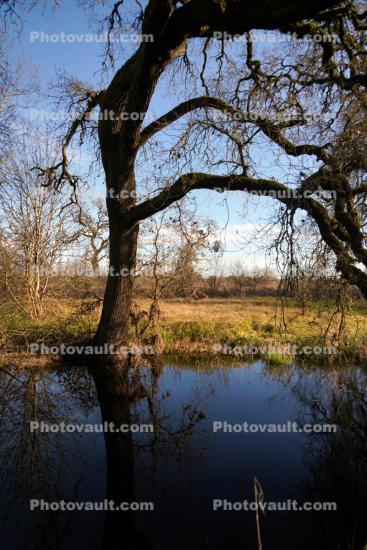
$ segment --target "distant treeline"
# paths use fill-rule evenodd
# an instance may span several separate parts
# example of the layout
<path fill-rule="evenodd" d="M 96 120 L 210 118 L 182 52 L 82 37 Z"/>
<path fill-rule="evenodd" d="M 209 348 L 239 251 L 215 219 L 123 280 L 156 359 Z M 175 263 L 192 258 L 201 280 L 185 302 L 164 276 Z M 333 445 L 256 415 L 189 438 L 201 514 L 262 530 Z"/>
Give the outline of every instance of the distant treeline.
<path fill-rule="evenodd" d="M 169 282 L 162 292 L 161 298 L 166 299 L 185 298 L 189 300 L 201 300 L 207 298 L 225 298 L 263 296 L 275 297 L 280 295 L 297 298 L 301 300 L 326 300 L 335 301 L 337 294 L 340 290 L 341 280 L 334 277 L 305 277 L 287 281 L 287 285 L 281 282 L 280 278 L 269 272 L 263 273 L 259 272 L 251 275 L 227 275 L 205 277 L 197 273 L 185 273 Z M 107 277 L 103 275 L 69 277 L 64 275 L 62 276 L 50 276 L 49 281 L 49 296 L 53 298 L 77 299 L 96 298 L 102 299 Z M 138 276 L 135 283 L 135 297 L 150 299 L 154 293 L 155 283 L 154 277 L 144 276 Z M 0 283 L 0 301 L 4 302 L 11 298 L 8 294 L 5 285 Z M 356 287 L 348 287 L 349 296 L 357 299 L 362 296 Z"/>

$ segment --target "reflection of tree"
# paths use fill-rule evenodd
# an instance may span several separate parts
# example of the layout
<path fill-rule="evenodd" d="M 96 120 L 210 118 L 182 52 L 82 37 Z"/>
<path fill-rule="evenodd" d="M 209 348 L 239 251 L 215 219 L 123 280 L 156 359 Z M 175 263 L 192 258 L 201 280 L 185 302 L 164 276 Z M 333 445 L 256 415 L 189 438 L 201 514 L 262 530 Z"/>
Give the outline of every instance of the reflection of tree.
<path fill-rule="evenodd" d="M 116 426 L 131 423 L 130 401 L 134 401 L 137 388 L 130 388 L 129 381 L 129 370 L 103 366 L 92 371 L 98 395 L 101 411 L 102 421 L 114 422 Z M 132 436 L 131 432 L 115 434 L 106 432 L 104 435 L 107 459 L 107 500 L 112 500 L 117 504 L 123 501 L 134 501 L 134 466 Z M 121 540 L 123 538 L 125 548 L 137 548 L 140 544 L 143 549 L 148 547 L 143 538 L 135 527 L 131 511 L 123 512 L 107 512 L 106 516 L 103 543 L 104 548 L 122 547 Z"/>
<path fill-rule="evenodd" d="M 291 389 L 304 408 L 304 423 L 317 424 L 336 424 L 338 428 L 336 433 L 314 433 L 308 437 L 307 453 L 305 459 L 308 477 L 301 490 L 300 500 L 318 502 L 337 502 L 338 510 L 334 512 L 308 512 L 302 515 L 294 514 L 292 518 L 296 547 L 301 549 L 305 548 L 360 549 L 366 544 L 367 538 L 366 524 L 367 508 L 367 379 L 365 371 L 344 368 L 330 371 L 314 370 L 312 377 L 300 374 L 297 381 L 293 377 Z M 297 536 L 296 533 L 309 533 L 307 539 Z"/>
<path fill-rule="evenodd" d="M 164 498 L 173 490 L 176 480 L 183 479 L 193 487 L 193 471 L 201 457 L 205 443 L 202 432 L 199 438 L 199 423 L 204 418 L 203 401 L 212 395 L 212 389 L 191 392 L 177 404 L 175 392 L 171 393 L 160 381 L 163 365 L 161 358 L 155 357 L 148 363 L 133 359 L 127 364 L 116 366 L 101 364 L 90 367 L 89 373 L 84 369 L 4 369 L 0 375 L 0 480 L 2 488 L 2 514 L 6 508 L 11 512 L 12 529 L 15 521 L 29 530 L 28 548 L 58 548 L 77 537 L 98 547 L 100 525 L 104 518 L 103 548 L 150 548 L 145 531 L 154 539 L 156 525 L 170 524 L 177 533 L 182 519 L 165 506 L 152 512 L 107 512 L 105 516 L 94 512 L 82 517 L 78 512 L 27 512 L 30 499 L 43 499 L 48 502 L 57 501 L 113 500 L 117 504 L 128 501 L 144 502 Z M 29 422 L 35 420 L 49 424 L 92 422 L 86 419 L 92 414 L 94 423 L 100 421 L 95 416 L 99 404 L 103 421 L 113 422 L 116 427 L 122 424 L 143 423 L 154 425 L 154 432 L 145 434 L 120 433 L 104 433 L 107 463 L 107 493 L 91 499 L 92 488 L 88 483 L 88 470 L 93 469 L 94 454 L 91 454 L 91 468 L 86 469 L 85 452 L 91 453 L 88 445 L 98 441 L 102 434 L 91 434 L 30 432 Z M 179 489 L 186 495 L 187 488 Z M 180 500 L 175 492 L 173 498 Z"/>
<path fill-rule="evenodd" d="M 144 416 L 144 421 L 154 424 L 154 432 L 142 440 L 134 440 L 131 433 L 104 433 L 107 457 L 107 499 L 116 503 L 137 500 L 134 480 L 144 473 L 153 484 L 157 466 L 164 454 L 171 454 L 178 449 L 185 457 L 190 451 L 190 439 L 194 434 L 195 427 L 204 416 L 194 403 L 183 405 L 179 420 L 174 418 L 164 410 L 163 404 L 169 396 L 165 391 L 160 397 L 158 380 L 162 370 L 162 364 L 160 358 L 156 358 L 149 364 L 126 364 L 119 367 L 115 365 L 98 367 L 91 369 L 92 375 L 96 385 L 103 421 L 112 422 L 117 426 L 136 422 Z M 120 548 L 122 533 L 124 538 L 124 548 L 149 548 L 150 545 L 141 531 L 136 527 L 133 512 L 120 512 L 107 512 L 104 533 L 104 548 Z M 139 460 L 142 454 L 146 455 L 144 460 Z M 149 459 L 145 459 L 148 453 Z"/>
<path fill-rule="evenodd" d="M 73 476 L 83 476 L 83 465 L 78 454 L 78 445 L 73 440 L 73 445 L 67 445 L 73 434 L 62 437 L 62 434 L 37 431 L 30 432 L 30 421 L 44 422 L 48 424 L 71 423 L 80 421 L 80 416 L 76 412 L 76 404 L 79 400 L 79 392 L 84 394 L 88 386 L 84 372 L 77 370 L 70 372 L 68 376 L 59 376 L 58 371 L 41 370 L 35 368 L 24 370 L 8 368 L 1 369 L 0 378 L 0 476 L 2 505 L 1 510 L 2 517 L 20 525 L 28 508 L 30 499 L 61 500 L 65 491 L 64 481 Z M 71 527 L 71 517 L 67 512 L 60 514 L 43 514 L 40 536 L 47 537 L 55 543 L 60 542 Z M 79 479 L 73 492 L 73 498 L 77 500 Z M 85 414 L 95 405 L 85 403 Z M 63 389 L 64 382 L 71 392 L 64 394 Z"/>

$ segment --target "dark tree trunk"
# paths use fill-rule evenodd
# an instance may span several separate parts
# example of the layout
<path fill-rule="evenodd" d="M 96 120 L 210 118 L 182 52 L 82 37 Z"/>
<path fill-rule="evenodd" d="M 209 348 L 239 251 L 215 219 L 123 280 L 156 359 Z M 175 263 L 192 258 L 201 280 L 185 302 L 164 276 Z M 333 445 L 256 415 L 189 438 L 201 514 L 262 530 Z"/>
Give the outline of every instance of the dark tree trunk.
<path fill-rule="evenodd" d="M 136 262 L 137 242 L 139 229 L 137 225 L 130 229 L 122 227 L 120 212 L 114 212 L 117 205 L 115 200 L 108 201 L 110 233 L 110 250 L 109 271 L 105 293 L 102 313 L 96 337 L 96 343 L 101 346 L 105 343 L 116 345 L 124 345 L 128 344 L 129 328 L 129 318 L 131 309 L 134 285 Z"/>
<path fill-rule="evenodd" d="M 136 388 L 129 380 L 129 365 L 127 361 L 125 366 L 115 367 L 109 367 L 105 369 L 94 368 L 90 369 L 96 388 L 101 411 L 102 422 L 113 423 L 117 429 L 123 424 L 131 425 L 131 406 L 143 395 L 139 386 L 140 378 L 137 379 Z M 136 501 L 135 488 L 134 454 L 132 432 L 125 432 L 116 433 L 108 432 L 104 433 L 107 463 L 107 500 L 112 501 L 118 506 L 123 502 L 132 502 Z M 106 512 L 103 539 L 103 549 L 110 550 L 123 548 L 127 550 L 149 550 L 151 546 L 141 532 L 136 528 L 133 511 L 117 511 Z"/>
<path fill-rule="evenodd" d="M 120 121 L 111 122 L 101 120 L 99 126 L 99 138 L 103 165 L 106 174 L 107 204 L 109 223 L 109 270 L 105 292 L 102 313 L 95 339 L 97 345 L 111 344 L 116 346 L 128 344 L 129 334 L 129 321 L 133 294 L 136 262 L 137 244 L 139 228 L 138 224 L 130 225 L 127 220 L 129 209 L 135 204 L 136 186 L 134 168 L 136 153 L 136 149 L 133 145 L 134 138 L 122 130 Z M 125 102 L 117 106 L 112 102 L 108 107 L 115 113 L 120 113 L 126 109 Z"/>

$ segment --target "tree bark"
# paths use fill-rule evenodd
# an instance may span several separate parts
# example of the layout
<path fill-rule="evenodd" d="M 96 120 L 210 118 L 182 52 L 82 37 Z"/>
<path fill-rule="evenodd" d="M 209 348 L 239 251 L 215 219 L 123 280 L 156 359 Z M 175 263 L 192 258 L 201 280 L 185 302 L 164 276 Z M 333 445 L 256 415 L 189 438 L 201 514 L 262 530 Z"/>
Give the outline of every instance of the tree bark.
<path fill-rule="evenodd" d="M 102 345 L 106 343 L 114 345 L 127 345 L 129 337 L 129 319 L 132 302 L 135 274 L 138 233 L 139 229 L 137 225 L 130 229 L 125 229 L 121 223 L 121 212 L 115 212 L 116 208 L 113 201 L 109 201 L 110 247 L 109 271 L 105 293 L 102 313 L 96 336 L 96 345 Z"/>

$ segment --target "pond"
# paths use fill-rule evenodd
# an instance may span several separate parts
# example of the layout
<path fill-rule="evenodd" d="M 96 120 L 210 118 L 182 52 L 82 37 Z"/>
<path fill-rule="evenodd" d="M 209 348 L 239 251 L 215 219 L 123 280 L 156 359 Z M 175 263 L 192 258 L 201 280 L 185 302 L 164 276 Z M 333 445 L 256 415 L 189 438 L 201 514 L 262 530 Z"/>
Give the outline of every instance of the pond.
<path fill-rule="evenodd" d="M 117 548 L 186 549 L 262 549 L 362 549 L 367 541 L 367 371 L 356 367 L 332 368 L 295 365 L 272 367 L 261 361 L 250 363 L 209 358 L 166 357 L 153 363 L 136 364 L 128 368 L 87 368 L 20 369 L 5 368 L 0 375 L 1 549 L 44 549 Z M 112 501 L 149 509 L 118 511 L 75 509 L 75 503 L 100 503 L 108 507 Z M 313 509 L 305 511 L 289 508 L 311 502 Z M 108 423 L 110 431 L 102 434 L 97 425 Z M 74 509 L 60 509 L 60 501 L 73 504 Z M 113 433 L 111 425 L 125 428 Z M 335 509 L 316 509 L 331 504 Z"/>

